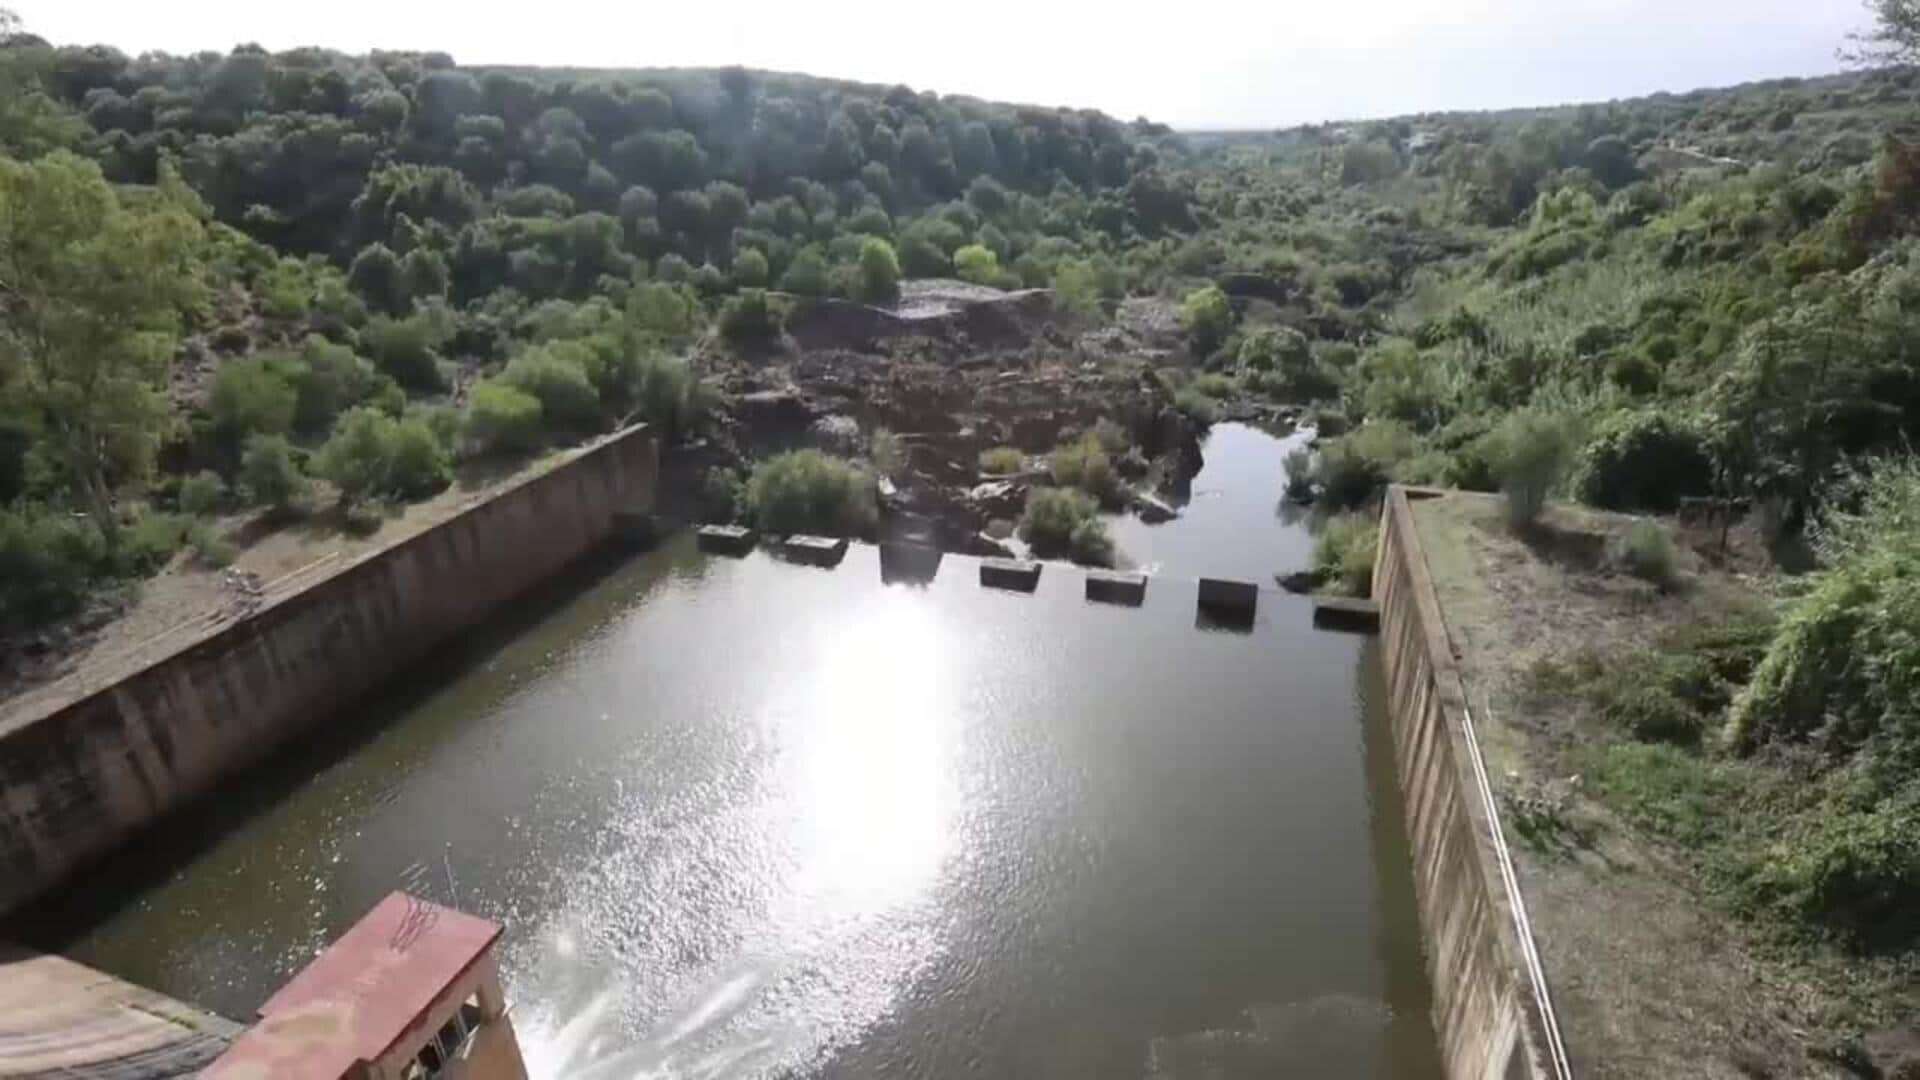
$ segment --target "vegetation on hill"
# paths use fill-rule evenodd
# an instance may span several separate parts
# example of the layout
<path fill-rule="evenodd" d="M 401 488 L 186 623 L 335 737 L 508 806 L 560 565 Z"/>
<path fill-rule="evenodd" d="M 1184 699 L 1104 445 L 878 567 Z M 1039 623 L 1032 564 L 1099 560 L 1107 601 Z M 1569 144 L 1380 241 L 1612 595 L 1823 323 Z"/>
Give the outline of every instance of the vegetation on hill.
<path fill-rule="evenodd" d="M 421 497 L 447 486 L 467 458 L 530 453 L 643 417 L 678 438 L 717 404 L 696 357 L 705 349 L 775 349 L 791 305 L 825 295 L 886 304 L 914 277 L 1055 288 L 1059 310 L 1098 321 L 1123 297 L 1155 298 L 1189 348 L 1138 362 L 1187 370 L 1145 372 L 1198 424 L 1249 398 L 1310 406 L 1325 440 L 1309 481 L 1324 503 L 1355 508 L 1394 480 L 1507 491 L 1522 525 L 1551 497 L 1664 513 L 1703 496 L 1757 509 L 1776 534 L 1820 536 L 1821 569 L 1761 642 L 1751 684 L 1682 715 L 1666 700 L 1623 704 L 1634 726 L 1694 754 L 1728 709 L 1728 746 L 1753 756 L 1811 743 L 1828 754 L 1821 815 L 1783 836 L 1771 896 L 1829 924 L 1840 910 L 1872 940 L 1910 943 L 1920 855 L 1914 812 L 1912 480 L 1905 460 L 1920 429 L 1920 151 L 1914 5 L 1887 0 L 1862 48 L 1877 68 L 1572 108 L 1422 116 L 1247 134 L 1177 134 L 1147 121 L 749 70 L 597 71 L 467 68 L 442 53 L 237 50 L 176 57 L 43 42 L 0 14 L 0 632 L 69 617 L 102 584 L 150 573 L 183 544 L 227 556 L 207 521 L 244 503 L 282 516 Z M 768 528 L 863 532 L 873 527 L 873 478 L 804 453 L 716 481 L 716 501 Z M 1101 563 L 1113 556 L 1096 507 L 1115 496 L 1113 449 L 1092 437 L 1058 447 L 1022 524 L 1035 545 Z M 1354 522 L 1323 545 L 1323 567 L 1360 589 L 1365 528 Z M 1673 559 L 1663 532 L 1635 543 L 1635 571 L 1665 581 Z M 1029 467 L 1019 450 L 997 449 L 982 465 L 999 474 Z"/>

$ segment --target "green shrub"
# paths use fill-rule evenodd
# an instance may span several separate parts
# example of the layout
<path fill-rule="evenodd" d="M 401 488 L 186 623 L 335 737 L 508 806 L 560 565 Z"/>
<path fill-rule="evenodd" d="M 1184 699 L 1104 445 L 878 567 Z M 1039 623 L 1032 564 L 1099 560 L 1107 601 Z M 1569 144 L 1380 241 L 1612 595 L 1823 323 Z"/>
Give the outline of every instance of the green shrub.
<path fill-rule="evenodd" d="M 891 303 L 899 297 L 900 266 L 894 249 L 888 242 L 877 237 L 869 237 L 861 242 L 858 259 L 857 298 L 870 303 Z"/>
<path fill-rule="evenodd" d="M 1601 713 L 1608 722 L 1630 733 L 1634 738 L 1644 742 L 1656 742 L 1690 746 L 1698 743 L 1704 728 L 1704 718 L 1665 686 L 1631 681 L 1623 686 L 1605 704 Z M 1627 672 L 1629 678 L 1637 673 Z"/>
<path fill-rule="evenodd" d="M 241 489 L 252 502 L 278 510 L 288 508 L 306 496 L 311 485 L 295 460 L 291 445 L 284 436 L 256 435 L 248 438 L 243 451 L 239 478 Z"/>
<path fill-rule="evenodd" d="M 1660 411 L 1642 410 L 1614 414 L 1603 420 L 1582 451 L 1575 473 L 1574 491 L 1583 502 L 1610 509 L 1670 512 L 1678 507 L 1683 497 L 1705 495 L 1711 491 L 1713 465 L 1698 431 Z"/>
<path fill-rule="evenodd" d="M 1189 293 L 1184 300 L 1180 312 L 1181 321 L 1195 355 L 1205 357 L 1216 351 L 1225 340 L 1232 328 L 1233 316 L 1231 304 L 1225 293 L 1215 286 L 1208 286 Z"/>
<path fill-rule="evenodd" d="M 1021 472 L 1025 467 L 1026 457 L 1017 447 L 999 446 L 982 452 L 979 456 L 979 467 L 983 473 L 991 475 L 1009 475 Z"/>
<path fill-rule="evenodd" d="M 522 452 L 537 448 L 545 437 L 541 401 L 529 394 L 499 381 L 485 380 L 475 385 L 470 398 L 466 415 L 466 433 L 485 452 Z"/>
<path fill-rule="evenodd" d="M 866 534 L 877 521 L 878 513 L 873 477 L 850 462 L 810 449 L 781 454 L 754 466 L 746 487 L 747 511 L 759 529 L 776 534 L 804 533 L 839 536 Z"/>
<path fill-rule="evenodd" d="M 764 289 L 769 282 L 770 268 L 767 257 L 757 249 L 747 248 L 736 255 L 732 268 L 732 276 L 735 284 L 742 288 Z"/>
<path fill-rule="evenodd" d="M 577 432 L 589 432 L 601 427 L 603 419 L 600 397 L 586 370 L 587 350 L 577 342 L 554 342 L 524 350 L 510 362 L 500 378 L 501 382 L 538 400 L 544 422 L 555 429 Z"/>
<path fill-rule="evenodd" d="M 1115 482 L 1110 460 L 1096 435 L 1090 433 L 1077 441 L 1057 447 L 1050 457 L 1050 471 L 1055 483 L 1063 487 L 1077 488 L 1098 499 L 1106 499 L 1114 493 Z"/>
<path fill-rule="evenodd" d="M 1375 420 L 1325 445 L 1319 456 L 1314 476 L 1324 500 L 1333 509 L 1356 508 L 1375 498 L 1394 475 L 1397 468 L 1417 452 L 1418 440 L 1404 424 L 1389 420 Z"/>
<path fill-rule="evenodd" d="M 1025 512 L 1019 526 L 1019 535 L 1042 557 L 1068 556 L 1080 561 L 1110 566 L 1113 554 L 1111 540 L 1099 515 L 1099 504 L 1083 491 L 1066 488 L 1037 487 L 1030 492 Z"/>
<path fill-rule="evenodd" d="M 1069 544 L 1071 556 L 1076 562 L 1088 565 L 1109 566 L 1113 564 L 1115 553 L 1114 545 L 1104 519 L 1097 517 L 1085 518 L 1073 527 Z"/>
<path fill-rule="evenodd" d="M 764 342 L 777 339 L 782 331 L 783 320 L 780 313 L 771 302 L 764 288 L 746 288 L 727 300 L 721 310 L 719 325 L 722 335 L 730 342 L 741 345 Z"/>
<path fill-rule="evenodd" d="M 83 607 L 95 581 L 112 573 L 106 541 L 93 521 L 29 503 L 12 508 L 0 507 L 0 627 L 13 630 L 37 626 L 72 615 Z"/>
<path fill-rule="evenodd" d="M 1327 521 L 1316 539 L 1314 553 L 1314 570 L 1323 584 L 1331 585 L 1347 596 L 1366 597 L 1371 595 L 1373 571 L 1379 536 L 1378 522 L 1372 515 L 1361 513 L 1342 514 Z"/>
<path fill-rule="evenodd" d="M 1799 919 L 1821 927 L 1855 948 L 1902 948 L 1920 936 L 1920 818 L 1920 786 L 1899 797 L 1870 806 L 1828 805 L 1795 821 L 1785 841 L 1754 861 L 1741 889 L 1751 905 L 1781 908 Z"/>
<path fill-rule="evenodd" d="M 1520 410 L 1508 415 L 1492 436 L 1489 455 L 1505 495 L 1509 520 L 1516 528 L 1530 526 L 1544 510 L 1549 496 L 1565 475 L 1574 446 L 1566 418 L 1538 410 Z"/>
<path fill-rule="evenodd" d="M 418 417 L 411 417 L 398 422 L 393 429 L 387 473 L 387 491 L 406 499 L 422 498 L 444 489 L 452 480 L 451 456 L 444 442 L 428 420 Z"/>
<path fill-rule="evenodd" d="M 961 247 L 952 254 L 955 273 L 961 280 L 976 284 L 992 286 L 1001 283 L 1002 273 L 997 256 L 993 251 L 981 245 L 975 244 Z"/>
<path fill-rule="evenodd" d="M 1194 387 L 1188 387 L 1179 391 L 1175 396 L 1173 404 L 1175 409 L 1200 426 L 1207 427 L 1216 422 L 1219 408 L 1218 402 Z"/>
<path fill-rule="evenodd" d="M 180 481 L 178 500 L 181 511 L 196 518 L 209 516 L 218 512 L 227 495 L 227 487 L 219 475 L 211 471 L 204 470 Z"/>
<path fill-rule="evenodd" d="M 886 428 L 878 428 L 872 434 L 869 441 L 869 456 L 879 475 L 893 476 L 908 463 L 908 451 L 903 439 Z"/>
<path fill-rule="evenodd" d="M 1677 570 L 1677 557 L 1674 545 L 1667 531 L 1656 522 L 1640 520 L 1632 526 L 1622 542 L 1619 557 L 1621 563 L 1630 574 L 1665 587 L 1675 582 Z"/>
<path fill-rule="evenodd" d="M 1085 262 L 1069 261 L 1059 265 L 1054 272 L 1052 283 L 1055 304 L 1060 310 L 1085 318 L 1096 317 L 1102 314 L 1101 299 L 1095 272 Z"/>
<path fill-rule="evenodd" d="M 317 336 L 310 336 L 304 344 L 292 380 L 297 394 L 294 427 L 301 432 L 322 432 L 329 429 L 340 412 L 375 396 L 388 387 L 398 388 L 392 379 L 378 372 L 372 363 L 345 346 L 331 343 Z"/>
<path fill-rule="evenodd" d="M 237 546 L 205 522 L 196 522 L 188 530 L 187 541 L 199 563 L 208 568 L 222 568 L 231 564 L 238 555 Z"/>
<path fill-rule="evenodd" d="M 439 350 L 451 338 L 451 330 L 443 318 L 423 310 L 404 318 L 375 316 L 360 333 L 360 345 L 378 368 L 404 387 L 430 392 L 445 391 L 448 381 L 440 366 Z"/>
<path fill-rule="evenodd" d="M 334 484 L 346 504 L 386 491 L 394 434 L 398 422 L 380 410 L 364 406 L 355 408 L 341 415 L 331 436 L 314 457 L 314 469 L 316 474 Z"/>
<path fill-rule="evenodd" d="M 746 497 L 745 486 L 738 472 L 732 469 L 715 466 L 705 471 L 701 487 L 701 512 L 703 521 L 722 524 L 731 523 L 739 516 Z"/>
<path fill-rule="evenodd" d="M 1108 455 L 1124 455 L 1133 445 L 1131 433 L 1120 424 L 1106 417 L 1096 419 L 1090 434 Z"/>
<path fill-rule="evenodd" d="M 1300 446 L 1289 451 L 1283 460 L 1285 480 L 1285 491 L 1287 498 L 1297 501 L 1304 500 L 1312 495 L 1314 483 L 1314 455 L 1310 447 Z"/>
<path fill-rule="evenodd" d="M 236 442 L 253 433 L 283 434 L 293 429 L 300 395 L 283 366 L 266 357 L 249 357 L 227 362 L 217 371 L 207 407 L 217 426 Z"/>

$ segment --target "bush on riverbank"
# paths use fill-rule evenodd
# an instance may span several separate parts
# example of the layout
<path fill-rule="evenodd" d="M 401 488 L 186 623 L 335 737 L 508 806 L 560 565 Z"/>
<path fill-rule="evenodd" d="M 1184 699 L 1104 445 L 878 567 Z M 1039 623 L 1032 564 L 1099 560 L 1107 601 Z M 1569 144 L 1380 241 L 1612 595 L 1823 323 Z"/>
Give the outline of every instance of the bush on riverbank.
<path fill-rule="evenodd" d="M 1314 570 L 1322 585 L 1346 596 L 1365 597 L 1371 595 L 1372 576 L 1379 535 L 1377 518 L 1367 513 L 1351 513 L 1335 517 L 1326 522 L 1315 541 Z"/>
<path fill-rule="evenodd" d="M 877 522 L 878 512 L 874 477 L 848 461 L 811 449 L 783 453 L 756 465 L 747 481 L 745 497 L 747 514 L 761 531 L 778 534 L 804 533 L 834 536 L 866 535 Z"/>
<path fill-rule="evenodd" d="M 990 475 L 1010 475 L 1020 473 L 1025 468 L 1025 456 L 1018 448 L 1007 446 L 999 446 L 982 452 L 979 456 L 979 466 L 982 473 Z"/>
<path fill-rule="evenodd" d="M 1078 562 L 1094 565 L 1111 565 L 1114 557 L 1114 547 L 1104 521 L 1099 517 L 1099 503 L 1084 492 L 1075 489 L 1043 487 L 1031 491 L 1018 534 L 1042 557 L 1070 557 Z"/>

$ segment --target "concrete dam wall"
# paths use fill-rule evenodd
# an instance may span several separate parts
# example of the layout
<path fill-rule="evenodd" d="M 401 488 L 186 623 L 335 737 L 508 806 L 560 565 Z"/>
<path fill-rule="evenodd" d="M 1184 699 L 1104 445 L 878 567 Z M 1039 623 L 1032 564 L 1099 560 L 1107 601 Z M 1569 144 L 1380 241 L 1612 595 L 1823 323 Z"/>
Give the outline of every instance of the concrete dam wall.
<path fill-rule="evenodd" d="M 104 855 L 152 820 L 335 713 L 609 538 L 624 513 L 651 510 L 658 473 L 658 444 L 647 428 L 635 427 L 611 436 L 432 527 L 317 575 L 244 616 L 208 626 L 156 659 L 81 686 L 0 721 L 0 915 L 43 893 L 81 866 Z"/>
<path fill-rule="evenodd" d="M 1414 884 L 1434 1001 L 1434 1025 L 1447 1075 L 1455 1080 L 1548 1080 L 1565 1075 L 1542 974 L 1528 963 L 1532 948 L 1514 914 L 1522 901 L 1503 870 L 1505 856 L 1490 809 L 1464 690 L 1405 489 L 1393 487 L 1384 510 L 1372 592 L 1379 606 L 1398 779 L 1403 792 L 1414 863 Z"/>

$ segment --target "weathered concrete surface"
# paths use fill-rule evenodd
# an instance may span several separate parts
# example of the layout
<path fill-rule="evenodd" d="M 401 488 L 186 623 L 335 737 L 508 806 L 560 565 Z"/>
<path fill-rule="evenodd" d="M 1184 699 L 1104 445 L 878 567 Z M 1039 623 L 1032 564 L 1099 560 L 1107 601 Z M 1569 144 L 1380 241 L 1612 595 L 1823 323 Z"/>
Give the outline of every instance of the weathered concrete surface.
<path fill-rule="evenodd" d="M 905 542 L 889 542 L 880 544 L 880 557 L 882 580 L 889 583 L 929 583 L 936 577 L 943 558 L 942 549 L 930 545 Z"/>
<path fill-rule="evenodd" d="M 995 558 L 987 558 L 980 561 L 979 576 L 981 585 L 993 588 L 1031 593 L 1037 589 L 1043 568 L 1042 564 L 1035 561 Z"/>
<path fill-rule="evenodd" d="M 1147 575 L 1142 573 L 1109 571 L 1088 571 L 1085 584 L 1085 598 L 1090 601 L 1137 607 L 1144 604 L 1148 580 Z"/>
<path fill-rule="evenodd" d="M 1251 623 L 1256 616 L 1260 589 L 1253 583 L 1221 579 L 1201 578 L 1198 583 L 1197 604 L 1199 612 L 1203 615 L 1229 623 Z"/>
<path fill-rule="evenodd" d="M 320 722 L 610 537 L 619 513 L 651 510 L 658 469 L 657 442 L 638 426 L 610 437 L 436 526 L 305 580 L 299 588 L 268 598 L 252 614 L 213 625 L 132 671 L 111 673 L 0 721 L 0 914 L 44 892 L 82 864 L 107 853 L 153 819 L 258 758 L 307 726 Z"/>
<path fill-rule="evenodd" d="M 826 568 L 837 567 L 844 559 L 850 547 L 848 538 L 805 535 L 794 535 L 787 538 L 782 546 L 782 553 L 791 561 Z"/>
<path fill-rule="evenodd" d="M 705 525 L 697 530 L 697 547 L 703 552 L 736 556 L 744 556 L 753 550 L 758 539 L 754 531 L 743 526 L 721 525 Z"/>
<path fill-rule="evenodd" d="M 159 1080 L 197 1075 L 238 1036 L 241 1026 L 59 957 L 0 946 L 0 1077 L 40 1076 L 90 1080 Z"/>
<path fill-rule="evenodd" d="M 1534 996 L 1480 785 L 1469 754 L 1464 691 L 1405 490 L 1394 487 L 1386 502 L 1374 576 L 1374 598 L 1379 604 L 1397 772 L 1405 803 L 1414 863 L 1414 881 L 1434 998 L 1434 1025 L 1448 1076 L 1457 1080 L 1530 1080 L 1555 1076 L 1548 1061 L 1546 1020 Z"/>
<path fill-rule="evenodd" d="M 1314 607 L 1313 620 L 1316 628 L 1353 633 L 1377 633 L 1380 620 L 1380 608 L 1374 601 L 1340 597 L 1316 597 L 1313 602 Z"/>

